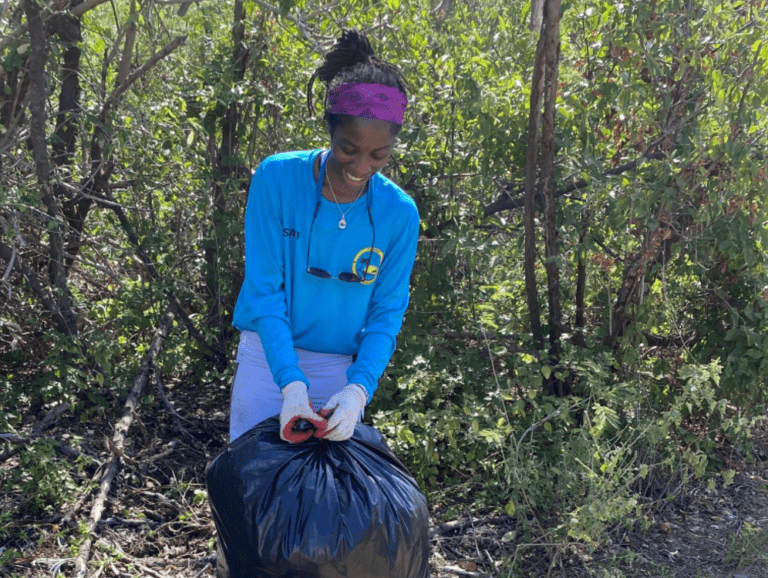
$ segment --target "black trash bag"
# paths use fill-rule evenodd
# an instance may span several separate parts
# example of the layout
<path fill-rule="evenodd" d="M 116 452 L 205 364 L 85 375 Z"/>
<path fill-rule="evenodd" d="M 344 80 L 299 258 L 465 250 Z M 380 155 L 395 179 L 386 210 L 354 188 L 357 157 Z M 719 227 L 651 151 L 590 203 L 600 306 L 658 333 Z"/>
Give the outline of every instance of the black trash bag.
<path fill-rule="evenodd" d="M 280 578 L 284 577 L 353 578 L 427 578 L 429 557 L 428 516 L 426 501 L 410 473 L 389 449 L 380 433 L 370 426 L 358 424 L 351 439 L 343 442 L 325 441 L 313 437 L 301 444 L 288 444 L 280 439 L 278 416 L 260 423 L 233 442 L 207 466 L 206 485 L 219 540 L 218 578 Z"/>

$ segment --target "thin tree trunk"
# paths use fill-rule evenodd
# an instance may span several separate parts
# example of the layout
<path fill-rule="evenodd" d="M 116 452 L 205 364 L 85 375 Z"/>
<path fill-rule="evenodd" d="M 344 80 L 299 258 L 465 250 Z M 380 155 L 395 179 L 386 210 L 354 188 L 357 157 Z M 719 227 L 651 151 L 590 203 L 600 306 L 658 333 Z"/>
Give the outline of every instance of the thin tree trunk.
<path fill-rule="evenodd" d="M 138 13 L 136 0 L 130 0 L 130 14 L 128 23 L 126 29 L 125 39 L 123 51 L 115 83 L 115 87 L 121 85 L 127 78 L 130 71 L 130 66 L 137 33 L 137 27 Z"/>
<path fill-rule="evenodd" d="M 544 61 L 544 108 L 539 166 L 540 172 L 539 188 L 543 202 L 543 231 L 545 250 L 545 268 L 547 275 L 549 314 L 549 328 L 550 350 L 553 357 L 553 364 L 558 364 L 561 352 L 560 339 L 561 332 L 559 328 L 563 326 L 560 291 L 558 236 L 557 227 L 557 209 L 554 196 L 555 188 L 554 176 L 555 150 L 555 122 L 559 53 L 559 26 L 560 0 L 548 0 L 545 5 L 545 18 L 543 34 L 545 40 Z"/>
<path fill-rule="evenodd" d="M 64 238 L 58 206 L 51 184 L 51 169 L 46 137 L 46 97 L 45 74 L 47 51 L 45 32 L 40 8 L 34 0 L 25 0 L 24 6 L 30 36 L 31 52 L 28 62 L 30 81 L 30 138 L 38 182 L 41 189 L 41 197 L 49 219 L 47 226 L 49 233 L 49 281 L 54 290 L 54 298 L 57 304 L 58 314 L 53 316 L 58 328 L 63 333 L 77 336 L 78 330 L 76 319 L 71 309 L 71 299 L 68 291 L 64 258 Z"/>
<path fill-rule="evenodd" d="M 59 105 L 56 120 L 56 127 L 52 141 L 52 159 L 57 167 L 68 166 L 72 164 L 76 146 L 77 128 L 77 120 L 80 110 L 79 100 L 81 91 L 79 79 L 81 50 L 78 44 L 82 40 L 80 19 L 65 15 L 55 21 L 51 29 L 51 35 L 57 35 L 65 44 L 62 62 L 62 82 L 59 97 Z"/>
<path fill-rule="evenodd" d="M 228 323 L 224 320 L 222 311 L 229 308 L 222 295 L 220 245 L 220 226 L 224 219 L 227 208 L 227 191 L 240 177 L 239 163 L 237 159 L 239 151 L 239 129 L 241 113 L 238 103 L 231 102 L 225 112 L 222 122 L 222 134 L 216 160 L 216 176 L 213 187 L 213 208 L 209 233 L 205 248 L 206 270 L 206 286 L 210 303 L 208 314 L 208 324 L 217 329 L 218 343 L 214 343 L 214 355 L 220 370 L 226 366 L 226 354 L 220 344 L 226 341 L 225 333 L 228 329 Z M 236 0 L 234 7 L 232 35 L 233 47 L 233 57 L 232 61 L 234 82 L 243 81 L 248 62 L 249 50 L 245 43 L 245 13 L 244 0 Z"/>
<path fill-rule="evenodd" d="M 52 140 L 52 160 L 57 168 L 73 166 L 78 134 L 78 117 L 80 113 L 80 97 L 81 89 L 79 80 L 81 51 L 79 44 L 82 39 L 80 18 L 65 14 L 49 23 L 49 37 L 59 37 L 65 46 L 62 59 L 62 77 L 55 131 Z M 68 187 L 58 179 L 70 181 L 70 175 L 75 171 L 61 171 L 53 185 L 54 197 L 59 200 L 68 199 L 63 205 L 61 210 L 67 221 L 65 272 L 67 276 L 76 256 L 79 251 L 79 236 L 82 226 L 78 227 L 79 220 L 77 213 L 73 213 L 72 194 L 73 187 L 71 181 Z"/>
<path fill-rule="evenodd" d="M 539 349 L 543 349 L 544 343 L 539 310 L 535 269 L 536 255 L 536 233 L 535 224 L 536 186 L 538 174 L 538 151 L 540 139 L 541 109 L 544 76 L 543 72 L 545 39 L 541 34 L 538 41 L 533 73 L 530 101 L 527 150 L 526 154 L 524 214 L 524 270 L 526 294 L 528 304 L 530 328 L 534 339 L 538 345 Z"/>
<path fill-rule="evenodd" d="M 586 274 L 586 264 L 584 244 L 588 226 L 589 212 L 586 207 L 582 215 L 581 230 L 579 234 L 577 265 L 577 273 L 575 303 L 575 336 L 576 342 L 581 348 L 586 346 L 583 332 L 586 325 L 585 314 Z"/>

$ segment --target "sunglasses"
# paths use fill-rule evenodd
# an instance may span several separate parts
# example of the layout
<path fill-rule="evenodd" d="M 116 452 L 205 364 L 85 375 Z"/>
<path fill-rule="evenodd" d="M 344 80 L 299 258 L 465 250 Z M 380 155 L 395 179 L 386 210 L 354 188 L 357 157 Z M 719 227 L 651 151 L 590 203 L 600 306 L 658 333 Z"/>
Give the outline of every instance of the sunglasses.
<path fill-rule="evenodd" d="M 369 221 L 371 225 L 373 235 L 368 256 L 365 261 L 365 267 L 362 277 L 352 272 L 340 272 L 335 276 L 323 269 L 316 267 L 308 266 L 306 272 L 321 279 L 335 279 L 343 282 L 352 283 L 361 283 L 365 281 L 367 276 L 372 257 L 373 249 L 375 245 L 375 229 L 372 217 L 370 205 L 367 210 Z M 320 205 L 320 201 L 318 201 L 314 213 L 310 229 L 307 251 L 307 265 L 310 261 L 310 252 L 313 228 Z"/>

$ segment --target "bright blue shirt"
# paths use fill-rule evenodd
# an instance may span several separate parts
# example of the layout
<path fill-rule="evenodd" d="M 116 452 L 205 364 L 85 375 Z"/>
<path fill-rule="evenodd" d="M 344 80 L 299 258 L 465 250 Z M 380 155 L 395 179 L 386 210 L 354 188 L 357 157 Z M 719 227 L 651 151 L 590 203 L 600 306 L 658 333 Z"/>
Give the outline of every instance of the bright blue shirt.
<path fill-rule="evenodd" d="M 235 308 L 233 324 L 237 329 L 254 331 L 259 334 L 275 382 L 280 388 L 297 379 L 311 385 L 300 369 L 294 347 L 315 352 L 357 355 L 347 372 L 348 383 L 360 383 L 371 397 L 395 347 L 395 339 L 408 303 L 410 274 L 415 258 L 419 227 L 419 217 L 414 201 L 390 180 L 378 173 L 370 178 L 366 194 L 354 203 L 338 205 L 322 197 L 314 176 L 314 163 L 321 150 L 275 154 L 262 161 L 252 179 L 245 214 L 245 277 Z M 322 279 L 307 273 L 308 266 L 320 268 L 337 277 L 340 272 L 356 273 L 362 278 L 369 255 L 371 260 L 364 283 L 351 283 L 333 279 Z M 345 211 L 346 229 L 339 229 L 340 211 Z M 375 231 L 375 241 L 371 250 L 374 233 L 368 214 L 369 205 Z M 312 227 L 309 265 L 306 257 Z M 320 204 L 313 226 L 313 217 L 319 199 Z"/>

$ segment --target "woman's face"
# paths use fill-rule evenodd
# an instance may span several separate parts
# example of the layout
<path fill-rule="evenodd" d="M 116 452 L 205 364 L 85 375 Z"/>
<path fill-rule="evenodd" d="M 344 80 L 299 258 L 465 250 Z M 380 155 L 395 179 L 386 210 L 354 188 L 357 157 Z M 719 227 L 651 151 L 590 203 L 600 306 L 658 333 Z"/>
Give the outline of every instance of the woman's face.
<path fill-rule="evenodd" d="M 336 126 L 331 135 L 330 147 L 331 153 L 328 163 L 328 168 L 333 178 L 333 184 L 337 194 L 344 195 L 357 195 L 368 180 L 387 164 L 397 139 L 392 130 L 392 123 L 384 121 L 359 117 L 350 117 L 349 121 Z"/>

